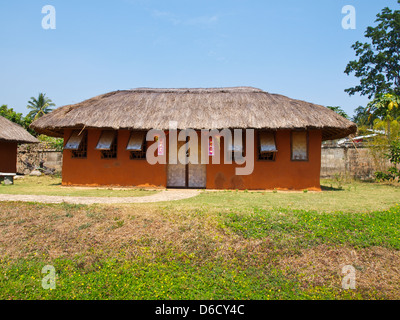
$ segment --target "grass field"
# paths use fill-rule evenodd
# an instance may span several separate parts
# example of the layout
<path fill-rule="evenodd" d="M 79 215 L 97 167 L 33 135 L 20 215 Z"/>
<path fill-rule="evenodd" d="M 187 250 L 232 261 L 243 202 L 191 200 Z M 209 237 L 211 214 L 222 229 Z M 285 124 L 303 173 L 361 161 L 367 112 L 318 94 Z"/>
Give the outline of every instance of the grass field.
<path fill-rule="evenodd" d="M 206 191 L 194 198 L 173 202 L 121 205 L 85 205 L 16 203 L 5 202 L 0 204 L 0 299 L 400 299 L 400 186 L 394 185 L 351 181 L 339 186 L 333 181 L 322 181 L 324 192 L 294 192 Z M 356 290 L 342 290 L 342 267 L 352 265 L 356 271 Z M 54 266 L 57 274 L 55 290 L 42 289 L 42 268 L 46 265 Z"/>
<path fill-rule="evenodd" d="M 61 178 L 56 176 L 49 176 L 45 175 L 40 177 L 26 176 L 22 179 L 18 179 L 14 181 L 14 185 L 8 185 L 0 184 L 0 194 L 14 194 L 37 195 L 64 196 L 75 196 L 98 197 L 131 197 L 152 195 L 158 192 L 157 190 L 146 190 L 142 188 L 117 188 L 95 187 L 81 188 L 77 187 L 61 186 Z"/>

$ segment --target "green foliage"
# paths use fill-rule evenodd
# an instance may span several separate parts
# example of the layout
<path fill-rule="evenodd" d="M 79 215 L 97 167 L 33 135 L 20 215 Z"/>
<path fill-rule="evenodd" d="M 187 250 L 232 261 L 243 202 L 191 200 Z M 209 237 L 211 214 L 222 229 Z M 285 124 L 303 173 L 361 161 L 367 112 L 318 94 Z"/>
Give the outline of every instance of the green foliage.
<path fill-rule="evenodd" d="M 400 94 L 400 36 L 400 10 L 392 10 L 386 7 L 377 16 L 375 27 L 368 27 L 365 33 L 365 37 L 369 39 L 369 42 L 362 43 L 358 41 L 352 46 L 359 60 L 350 61 L 345 69 L 345 73 L 349 76 L 352 72 L 356 77 L 360 79 L 360 84 L 354 87 L 344 90 L 351 95 L 357 93 L 368 96 L 370 98 L 379 94 L 386 93 L 391 93 Z"/>
<path fill-rule="evenodd" d="M 347 114 L 341 107 L 337 106 L 327 106 L 327 108 L 335 112 L 341 116 L 347 119 L 349 119 L 349 116 Z"/>
<path fill-rule="evenodd" d="M 33 121 L 46 114 L 52 111 L 51 107 L 55 106 L 55 105 L 50 98 L 47 98 L 45 94 L 41 93 L 39 93 L 39 95 L 37 99 L 33 97 L 31 97 L 31 99 L 28 103 L 27 108 L 31 110 L 28 114 L 27 117 L 31 119 Z"/>
<path fill-rule="evenodd" d="M 398 110 L 399 112 L 400 97 L 396 95 L 387 93 L 385 94 L 380 94 L 376 95 L 374 99 L 369 103 L 368 102 L 368 107 L 367 111 L 369 115 L 373 115 L 383 120 L 389 119 L 392 120 L 399 116 Z"/>
<path fill-rule="evenodd" d="M 392 180 L 396 179 L 396 178 L 400 179 L 400 171 L 397 167 L 400 163 L 400 139 L 399 139 L 392 141 L 389 147 L 389 153 L 385 155 L 390 161 L 392 165 L 392 167 L 388 169 L 388 172 L 380 172 L 382 171 L 375 172 L 376 179 L 379 181 Z"/>
<path fill-rule="evenodd" d="M 375 179 L 380 182 L 385 181 L 389 181 L 395 179 L 396 177 L 392 172 L 391 173 L 389 168 L 388 172 L 384 172 L 378 171 L 374 173 L 375 175 Z"/>
<path fill-rule="evenodd" d="M 38 140 L 45 143 L 49 149 L 54 149 L 58 151 L 62 151 L 63 149 L 64 142 L 63 138 L 59 138 L 51 137 L 44 135 L 40 135 L 36 138 L 38 138 Z"/>
<path fill-rule="evenodd" d="M 400 164 L 400 139 L 398 139 L 394 141 L 393 140 L 390 146 L 390 152 L 388 155 L 388 157 L 389 159 L 392 164 L 396 165 Z"/>
<path fill-rule="evenodd" d="M 360 106 L 354 110 L 354 115 L 351 120 L 355 123 L 357 124 L 358 128 L 363 127 L 370 127 L 373 125 L 373 121 L 378 117 L 375 115 L 371 115 L 368 111 L 368 107 L 364 107 Z"/>
<path fill-rule="evenodd" d="M 385 120 L 387 124 L 386 131 L 389 142 L 391 139 L 391 121 L 395 119 L 395 118 L 399 116 L 399 112 L 400 97 L 396 95 L 387 93 L 388 94 L 378 94 L 373 101 L 368 104 L 368 113 L 376 116 L 383 120 Z"/>
<path fill-rule="evenodd" d="M 400 130 L 400 121 L 396 119 L 391 121 L 390 120 L 391 136 L 392 140 L 395 140 L 398 136 L 399 138 Z M 376 118 L 373 124 L 373 129 L 379 131 L 384 131 L 386 132 L 388 124 L 387 121 L 382 120 L 378 118 L 377 120 Z M 389 143 L 387 137 L 388 136 L 382 135 L 383 140 L 384 140 L 386 145 L 390 144 Z"/>

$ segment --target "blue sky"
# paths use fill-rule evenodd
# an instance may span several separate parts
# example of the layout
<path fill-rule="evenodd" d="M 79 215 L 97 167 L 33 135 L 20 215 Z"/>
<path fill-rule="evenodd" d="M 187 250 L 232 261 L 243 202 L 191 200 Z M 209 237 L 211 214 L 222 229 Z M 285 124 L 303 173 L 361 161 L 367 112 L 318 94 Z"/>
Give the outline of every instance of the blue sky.
<path fill-rule="evenodd" d="M 348 62 L 355 58 L 351 45 L 358 40 L 363 41 L 366 27 L 374 24 L 376 16 L 384 7 L 398 8 L 397 0 L 296 0 L 264 1 L 246 0 L 162 1 L 128 0 L 100 1 L 15 0 L 0 2 L 0 104 L 6 104 L 18 112 L 27 113 L 26 105 L 31 96 L 37 96 L 39 92 L 44 92 L 59 106 L 78 102 L 106 92 L 141 87 L 205 87 L 250 86 L 323 105 L 339 105 L 351 116 L 355 108 L 368 102 L 366 97 L 354 96 L 350 97 L 343 90 L 358 83 L 356 78 L 347 76 L 343 72 Z M 355 30 L 342 29 L 342 7 L 346 5 L 353 5 L 356 9 L 357 24 Z M 42 28 L 42 8 L 47 4 L 56 8 L 56 30 L 46 30 Z"/>

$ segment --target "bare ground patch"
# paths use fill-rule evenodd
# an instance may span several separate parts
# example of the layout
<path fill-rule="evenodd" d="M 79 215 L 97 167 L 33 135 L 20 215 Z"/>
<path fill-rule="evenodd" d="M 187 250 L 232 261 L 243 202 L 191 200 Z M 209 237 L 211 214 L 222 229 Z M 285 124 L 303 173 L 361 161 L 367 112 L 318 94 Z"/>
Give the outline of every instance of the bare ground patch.
<path fill-rule="evenodd" d="M 216 224 L 215 219 L 210 217 L 192 218 L 183 219 L 176 215 L 172 218 L 161 213 L 158 209 L 139 206 L 135 208 L 113 207 L 61 205 L 37 205 L 16 203 L 8 204 L 0 204 L 0 255 L 16 259 L 38 255 L 50 256 L 50 258 L 71 257 L 84 254 L 88 256 L 93 252 L 110 255 L 123 251 L 127 258 L 143 254 L 155 256 L 161 252 L 171 248 L 179 252 L 216 252 L 218 248 L 228 246 L 231 241 L 215 228 Z"/>
<path fill-rule="evenodd" d="M 356 289 L 368 292 L 375 292 L 391 299 L 398 299 L 400 295 L 400 251 L 380 247 L 360 248 L 356 249 L 351 247 L 341 246 L 336 246 L 321 245 L 301 250 L 299 254 L 291 255 L 284 255 L 276 261 L 277 265 L 288 272 L 298 274 L 304 287 L 312 286 L 329 286 L 341 289 L 343 279 L 342 268 L 347 265 L 353 266 L 356 270 Z"/>

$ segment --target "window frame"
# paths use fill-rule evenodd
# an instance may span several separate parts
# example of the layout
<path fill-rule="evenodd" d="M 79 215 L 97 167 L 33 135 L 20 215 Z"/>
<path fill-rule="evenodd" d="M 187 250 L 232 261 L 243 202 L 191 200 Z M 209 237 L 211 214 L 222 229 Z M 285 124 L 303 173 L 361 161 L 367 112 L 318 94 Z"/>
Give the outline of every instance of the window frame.
<path fill-rule="evenodd" d="M 231 139 L 232 137 L 231 145 L 232 149 L 227 151 L 231 154 L 231 159 L 233 163 L 237 160 L 244 160 L 244 159 L 246 156 L 246 132 L 244 129 L 240 129 L 241 131 L 242 144 L 242 148 L 241 152 L 233 149 L 234 145 L 234 129 L 231 129 Z M 236 159 L 235 154 L 236 154 L 240 155 L 237 158 L 239 159 Z M 227 142 L 226 141 L 224 136 L 224 144 Z M 224 150 L 225 149 L 225 145 L 224 146 Z"/>
<path fill-rule="evenodd" d="M 258 130 L 257 137 L 257 161 L 268 162 L 275 162 L 276 160 L 276 156 L 278 152 L 278 149 L 276 139 L 276 131 L 268 130 Z M 272 155 L 272 159 L 262 159 L 260 158 L 262 153 L 261 152 L 261 139 L 260 134 L 263 132 L 267 132 L 272 133 L 274 139 L 275 147 L 277 151 L 266 152 L 266 154 L 270 154 Z"/>
<path fill-rule="evenodd" d="M 309 160 L 309 131 L 307 130 L 292 130 L 290 134 L 290 157 L 291 161 L 296 162 L 308 162 Z M 306 159 L 293 159 L 293 133 L 295 133 L 296 132 L 304 132 L 306 135 Z"/>

